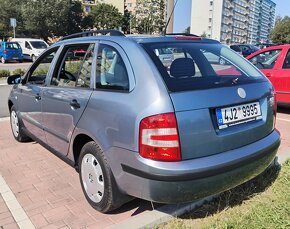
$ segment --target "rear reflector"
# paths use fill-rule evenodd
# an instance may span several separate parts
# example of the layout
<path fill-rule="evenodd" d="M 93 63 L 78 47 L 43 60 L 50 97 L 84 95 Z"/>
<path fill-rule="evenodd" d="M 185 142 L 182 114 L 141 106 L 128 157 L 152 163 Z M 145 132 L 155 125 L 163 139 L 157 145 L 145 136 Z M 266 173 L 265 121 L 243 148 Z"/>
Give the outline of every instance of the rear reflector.
<path fill-rule="evenodd" d="M 163 161 L 177 161 L 181 160 L 179 139 L 177 127 L 176 118 L 174 113 L 165 113 L 167 114 L 162 114 L 148 117 L 143 119 L 140 124 L 139 135 L 139 152 L 142 157 L 154 160 Z"/>

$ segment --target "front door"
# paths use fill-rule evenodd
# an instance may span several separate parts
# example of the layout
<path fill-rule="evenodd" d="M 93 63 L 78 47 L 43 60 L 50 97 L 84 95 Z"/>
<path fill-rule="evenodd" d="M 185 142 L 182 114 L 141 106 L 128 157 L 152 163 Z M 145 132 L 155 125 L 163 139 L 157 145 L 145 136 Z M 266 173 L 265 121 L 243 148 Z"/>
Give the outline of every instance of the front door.
<path fill-rule="evenodd" d="M 25 127 L 28 131 L 42 141 L 46 142 L 42 126 L 42 99 L 43 91 L 45 88 L 45 82 L 49 75 L 51 64 L 55 55 L 58 49 L 56 48 L 50 51 L 40 58 L 37 63 L 32 66 L 27 73 L 23 83 L 19 86 L 18 107 L 19 113 Z"/>
<path fill-rule="evenodd" d="M 42 108 L 43 114 L 43 125 L 48 145 L 52 147 L 57 151 L 63 155 L 67 155 L 70 140 L 73 132 L 79 120 L 85 109 L 93 90 L 91 84 L 91 78 L 94 53 L 95 44 L 81 44 L 79 45 L 69 45 L 64 47 L 54 70 L 50 84 L 43 92 L 42 98 L 43 104 Z"/>

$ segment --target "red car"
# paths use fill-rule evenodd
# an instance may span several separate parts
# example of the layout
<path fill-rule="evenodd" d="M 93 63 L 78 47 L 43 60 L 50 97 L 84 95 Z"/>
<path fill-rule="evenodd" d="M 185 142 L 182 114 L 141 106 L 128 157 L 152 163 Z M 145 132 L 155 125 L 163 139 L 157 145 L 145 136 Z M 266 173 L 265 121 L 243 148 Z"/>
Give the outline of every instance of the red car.
<path fill-rule="evenodd" d="M 277 95 L 277 102 L 280 104 L 286 104 L 290 105 L 290 44 L 285 45 L 273 46 L 263 49 L 259 50 L 252 54 L 246 57 L 249 61 L 261 70 L 268 78 L 272 83 L 276 91 Z"/>

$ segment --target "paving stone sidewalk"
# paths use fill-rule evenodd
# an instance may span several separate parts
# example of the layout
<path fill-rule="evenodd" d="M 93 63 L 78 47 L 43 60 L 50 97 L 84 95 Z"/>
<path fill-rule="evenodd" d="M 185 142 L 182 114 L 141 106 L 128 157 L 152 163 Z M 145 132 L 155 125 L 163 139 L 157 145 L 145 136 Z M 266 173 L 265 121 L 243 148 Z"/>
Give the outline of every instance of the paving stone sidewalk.
<path fill-rule="evenodd" d="M 82 193 L 78 175 L 73 168 L 69 166 L 35 142 L 25 143 L 19 143 L 15 141 L 11 133 L 9 121 L 0 122 L 0 174 L 9 186 L 21 206 L 35 227 L 36 228 L 107 228 L 115 225 L 134 216 L 153 210 L 150 202 L 137 199 L 127 204 L 117 211 L 110 214 L 102 214 L 90 207 Z M 0 195 L 0 228 L 18 228 L 12 216 Z"/>

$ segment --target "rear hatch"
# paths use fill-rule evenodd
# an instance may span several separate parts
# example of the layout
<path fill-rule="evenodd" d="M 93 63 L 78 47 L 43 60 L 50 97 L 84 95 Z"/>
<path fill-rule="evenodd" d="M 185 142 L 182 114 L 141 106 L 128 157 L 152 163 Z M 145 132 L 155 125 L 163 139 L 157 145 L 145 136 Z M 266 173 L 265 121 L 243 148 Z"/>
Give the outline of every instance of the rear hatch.
<path fill-rule="evenodd" d="M 275 119 L 274 112 L 275 108 L 272 87 L 268 80 L 255 68 L 242 57 L 228 48 L 218 43 L 208 43 L 202 42 L 181 42 L 161 44 L 146 44 L 146 49 L 160 71 L 169 92 L 176 114 L 182 157 L 183 160 L 207 156 L 241 147 L 263 138 L 271 133 L 274 127 Z M 153 56 L 154 50 L 161 46 L 174 50 L 174 60 L 168 70 L 162 66 L 162 62 Z M 218 62 L 214 59 L 219 59 L 224 60 Z M 213 54 L 217 57 L 212 58 Z"/>
<path fill-rule="evenodd" d="M 20 46 L 17 42 L 7 42 L 5 45 L 6 54 L 6 58 L 11 60 L 16 59 L 21 59 L 22 57 L 22 50 Z"/>

